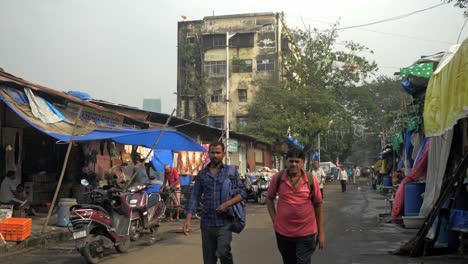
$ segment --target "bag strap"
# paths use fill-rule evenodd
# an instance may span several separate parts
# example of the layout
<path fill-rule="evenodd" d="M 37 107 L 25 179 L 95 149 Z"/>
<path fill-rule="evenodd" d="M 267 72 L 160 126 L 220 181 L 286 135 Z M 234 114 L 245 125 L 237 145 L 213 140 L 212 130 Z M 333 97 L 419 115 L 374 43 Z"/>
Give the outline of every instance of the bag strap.
<path fill-rule="evenodd" d="M 310 173 L 306 173 L 308 180 L 308 187 L 310 191 L 310 196 L 311 200 L 314 198 L 315 194 L 314 190 L 314 186 L 313 175 Z M 276 192 L 277 194 L 279 189 L 281 182 L 282 184 L 282 175 L 284 174 L 285 170 L 281 170 L 279 174 L 277 179 L 276 186 Z"/>
<path fill-rule="evenodd" d="M 312 201 L 315 195 L 314 188 L 314 182 L 312 173 L 306 173 L 308 178 L 308 184 L 309 182 L 308 186 L 310 191 L 310 197 Z"/>
<path fill-rule="evenodd" d="M 281 170 L 279 174 L 278 175 L 276 185 L 276 193 L 278 192 L 280 185 L 282 182 L 282 175 L 284 174 L 285 170 Z"/>

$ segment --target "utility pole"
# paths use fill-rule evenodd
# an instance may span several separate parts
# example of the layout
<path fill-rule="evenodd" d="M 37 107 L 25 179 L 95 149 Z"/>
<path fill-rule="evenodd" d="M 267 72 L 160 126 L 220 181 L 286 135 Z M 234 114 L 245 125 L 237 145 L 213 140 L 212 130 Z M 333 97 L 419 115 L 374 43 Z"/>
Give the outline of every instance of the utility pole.
<path fill-rule="evenodd" d="M 230 92 L 229 71 L 229 39 L 235 35 L 235 33 L 230 35 L 229 32 L 226 32 L 226 99 L 225 97 L 226 103 L 226 118 L 225 122 L 226 136 L 226 164 L 230 166 L 229 140 L 230 138 L 229 132 L 230 132 Z"/>

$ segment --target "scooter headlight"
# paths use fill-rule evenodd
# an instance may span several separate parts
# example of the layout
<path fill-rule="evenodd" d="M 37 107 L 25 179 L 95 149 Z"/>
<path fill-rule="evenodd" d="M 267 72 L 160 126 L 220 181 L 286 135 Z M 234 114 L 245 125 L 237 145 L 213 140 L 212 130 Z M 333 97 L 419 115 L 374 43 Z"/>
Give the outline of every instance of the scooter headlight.
<path fill-rule="evenodd" d="M 131 199 L 129 203 L 130 205 L 130 207 L 133 207 L 131 208 L 136 207 L 137 201 L 136 199 Z"/>

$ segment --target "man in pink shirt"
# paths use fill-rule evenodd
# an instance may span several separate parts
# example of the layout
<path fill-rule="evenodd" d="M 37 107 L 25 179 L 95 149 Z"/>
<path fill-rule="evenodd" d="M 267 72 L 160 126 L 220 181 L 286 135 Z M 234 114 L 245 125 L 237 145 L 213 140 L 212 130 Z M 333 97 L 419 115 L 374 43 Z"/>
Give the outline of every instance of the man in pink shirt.
<path fill-rule="evenodd" d="M 278 173 L 273 176 L 268 192 L 267 206 L 271 218 L 273 222 L 277 240 L 277 245 L 283 259 L 283 264 L 300 264 L 311 263 L 311 258 L 316 246 L 316 239 L 318 235 L 319 248 L 323 249 L 325 245 L 325 238 L 322 208 L 322 198 L 318 181 L 315 177 L 308 176 L 303 169 L 305 154 L 301 149 L 293 148 L 288 151 L 287 156 L 287 169 Z M 274 201 L 277 193 L 279 197 L 276 209 Z"/>
<path fill-rule="evenodd" d="M 165 169 L 164 178 L 163 188 L 169 188 L 167 189 L 175 188 L 175 193 L 177 200 L 177 205 L 174 206 L 178 209 L 176 209 L 176 221 L 180 220 L 179 219 L 179 215 L 180 197 L 181 193 L 180 188 L 180 183 L 179 174 L 176 168 L 171 168 L 169 164 L 165 164 L 164 169 Z M 172 222 L 173 216 L 173 212 L 171 209 L 170 214 L 170 218 Z"/>

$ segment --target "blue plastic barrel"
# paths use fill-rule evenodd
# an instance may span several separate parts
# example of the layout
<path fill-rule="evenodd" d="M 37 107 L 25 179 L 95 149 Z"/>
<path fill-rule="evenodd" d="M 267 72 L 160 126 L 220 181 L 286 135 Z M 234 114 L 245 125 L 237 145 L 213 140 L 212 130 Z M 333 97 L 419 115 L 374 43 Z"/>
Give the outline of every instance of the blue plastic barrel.
<path fill-rule="evenodd" d="M 392 180 L 391 176 L 384 176 L 383 179 L 383 186 L 386 187 L 391 187 L 392 185 Z"/>
<path fill-rule="evenodd" d="M 406 183 L 404 187 L 404 216 L 415 216 L 419 215 L 419 213 L 423 200 L 421 196 L 422 192 L 423 194 L 425 190 L 425 183 L 420 183 L 413 182 L 409 183 Z"/>
<path fill-rule="evenodd" d="M 457 232 L 451 231 L 450 232 L 449 227 L 446 219 L 442 218 L 441 224 L 438 237 L 435 243 L 435 247 L 439 247 L 441 248 L 448 247 L 452 249 L 456 249 L 458 246 L 458 236 Z M 433 224 L 433 228 L 434 234 L 440 219 L 437 217 L 434 222 Z"/>
<path fill-rule="evenodd" d="M 61 198 L 59 201 L 57 211 L 57 225 L 60 226 L 65 227 L 69 225 L 70 223 L 69 217 L 70 213 L 70 208 L 72 205 L 76 205 L 77 203 L 76 199 L 68 198 Z"/>

